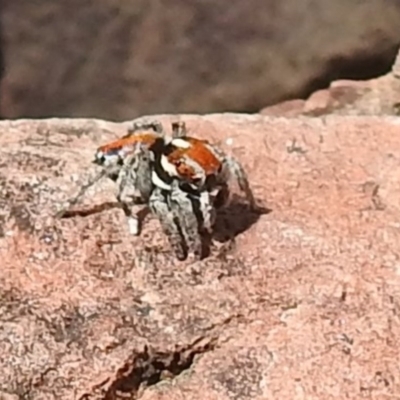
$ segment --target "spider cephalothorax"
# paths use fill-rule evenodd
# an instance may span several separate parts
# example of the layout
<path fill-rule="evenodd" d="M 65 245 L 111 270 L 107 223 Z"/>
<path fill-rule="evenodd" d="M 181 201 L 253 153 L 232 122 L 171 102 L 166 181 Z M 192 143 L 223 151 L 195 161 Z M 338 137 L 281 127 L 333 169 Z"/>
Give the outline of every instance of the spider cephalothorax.
<path fill-rule="evenodd" d="M 102 166 L 106 176 L 113 180 L 117 180 L 121 170 L 130 168 L 133 161 L 139 154 L 138 147 L 153 149 L 162 147 L 165 139 L 162 125 L 157 122 L 152 121 L 148 122 L 136 123 L 129 129 L 127 134 L 118 139 L 100 146 L 96 151 L 93 163 Z"/>

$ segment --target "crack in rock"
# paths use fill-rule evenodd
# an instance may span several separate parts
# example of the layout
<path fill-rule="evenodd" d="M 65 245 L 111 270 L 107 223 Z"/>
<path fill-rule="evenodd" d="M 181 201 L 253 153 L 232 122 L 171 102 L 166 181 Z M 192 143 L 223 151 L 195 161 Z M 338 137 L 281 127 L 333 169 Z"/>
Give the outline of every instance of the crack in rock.
<path fill-rule="evenodd" d="M 158 350 L 150 346 L 145 346 L 141 352 L 135 352 L 124 364 L 117 372 L 114 382 L 110 385 L 108 380 L 98 387 L 103 394 L 102 396 L 96 397 L 105 400 L 112 400 L 128 398 L 131 399 L 138 399 L 142 396 L 145 389 L 157 384 L 162 381 L 175 378 L 185 371 L 190 369 L 196 356 L 215 350 L 218 340 L 217 336 L 207 338 L 202 336 L 190 344 L 182 346 L 177 346 L 174 350 L 168 351 Z M 93 396 L 87 394 L 81 397 L 81 400 L 88 399 Z M 107 384 L 108 388 L 104 388 Z"/>

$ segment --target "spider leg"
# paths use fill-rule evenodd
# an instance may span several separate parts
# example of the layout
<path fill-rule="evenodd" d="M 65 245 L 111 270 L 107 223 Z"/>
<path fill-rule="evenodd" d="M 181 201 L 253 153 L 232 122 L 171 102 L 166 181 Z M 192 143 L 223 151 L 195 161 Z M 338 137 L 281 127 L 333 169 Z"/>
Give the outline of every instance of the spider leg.
<path fill-rule="evenodd" d="M 62 218 L 66 212 L 82 198 L 89 188 L 96 184 L 99 180 L 108 175 L 109 171 L 114 167 L 110 166 L 111 167 L 107 169 L 103 169 L 98 173 L 88 180 L 89 181 L 81 186 L 79 192 L 74 196 L 63 203 L 59 210 L 56 214 L 56 218 Z"/>
<path fill-rule="evenodd" d="M 172 137 L 173 139 L 178 138 L 183 138 L 187 136 L 187 130 L 185 122 L 180 121 L 176 121 L 171 124 L 172 126 Z"/>
<path fill-rule="evenodd" d="M 150 197 L 149 204 L 151 211 L 156 215 L 160 222 L 162 229 L 168 240 L 178 260 L 184 260 L 187 255 L 187 249 L 181 233 L 179 225 L 176 220 L 175 216 L 169 205 L 169 197 L 170 193 L 157 187 L 153 191 Z"/>
<path fill-rule="evenodd" d="M 152 166 L 153 158 L 151 152 L 146 145 L 141 144 L 137 144 L 132 153 L 125 157 L 123 164 L 120 168 L 117 181 L 118 187 L 118 200 L 122 202 L 129 196 L 141 196 L 145 202 L 148 202 L 153 188 L 152 177 Z M 131 192 L 125 193 L 131 188 Z"/>
<path fill-rule="evenodd" d="M 202 224 L 202 228 L 209 234 L 211 234 L 214 225 L 216 220 L 216 210 L 213 203 L 214 203 L 213 199 L 210 197 L 210 193 L 207 191 L 203 191 L 199 193 L 199 209 L 201 214 Z"/>
<path fill-rule="evenodd" d="M 213 152 L 221 161 L 222 165 L 222 169 L 217 177 L 217 186 L 227 184 L 230 179 L 233 176 L 236 180 L 239 186 L 240 190 L 244 192 L 252 210 L 258 209 L 257 208 L 256 202 L 248 181 L 247 175 L 242 166 L 236 158 L 230 155 L 228 155 L 220 149 L 208 144 L 207 146 L 209 150 Z"/>
<path fill-rule="evenodd" d="M 138 236 L 141 230 L 141 226 L 146 213 L 144 212 L 147 207 L 153 187 L 151 179 L 152 169 L 150 152 L 146 147 L 139 144 L 136 148 L 133 153 L 126 157 L 120 171 L 117 181 L 118 188 L 117 199 L 122 204 L 124 212 L 128 218 L 128 223 L 131 234 Z"/>
<path fill-rule="evenodd" d="M 216 209 L 219 209 L 227 205 L 228 202 L 230 197 L 230 192 L 229 187 L 227 183 L 222 183 L 217 186 L 217 188 L 212 191 L 213 204 Z"/>
<path fill-rule="evenodd" d="M 201 202 L 200 196 L 193 196 L 182 190 L 179 186 L 178 181 L 173 181 L 169 198 L 170 207 L 174 216 L 179 223 L 181 229 L 189 250 L 193 251 L 193 255 L 196 260 L 202 258 L 203 248 L 202 238 L 200 233 L 201 221 L 203 218 L 202 211 L 203 213 L 202 207 L 205 209 L 208 205 L 202 205 Z M 205 213 L 207 219 L 206 224 L 210 226 L 212 218 L 208 215 L 208 208 Z M 203 202 L 208 194 L 205 192 L 206 197 L 203 197 Z"/>
<path fill-rule="evenodd" d="M 246 197 L 249 202 L 251 209 L 256 209 L 257 207 L 255 199 L 249 184 L 247 176 L 243 168 L 239 162 L 235 158 L 231 156 L 226 156 L 224 163 L 226 167 L 230 174 L 234 175 L 238 183 L 240 189 L 245 193 Z"/>
<path fill-rule="evenodd" d="M 158 121 L 157 120 L 148 118 L 140 121 L 134 122 L 133 123 L 131 128 L 128 128 L 128 135 L 134 134 L 135 132 L 145 130 L 152 130 L 156 133 L 162 135 L 164 134 L 164 130 L 162 124 Z"/>
<path fill-rule="evenodd" d="M 142 216 L 146 207 L 147 201 L 140 195 L 135 194 L 137 193 L 135 185 L 131 182 L 133 172 L 131 172 L 129 177 L 123 176 L 119 176 L 119 183 L 117 197 L 118 202 L 122 204 L 123 211 L 128 219 L 128 224 L 130 233 L 136 236 L 140 235 L 144 215 Z M 133 192 L 129 191 L 133 188 Z"/>

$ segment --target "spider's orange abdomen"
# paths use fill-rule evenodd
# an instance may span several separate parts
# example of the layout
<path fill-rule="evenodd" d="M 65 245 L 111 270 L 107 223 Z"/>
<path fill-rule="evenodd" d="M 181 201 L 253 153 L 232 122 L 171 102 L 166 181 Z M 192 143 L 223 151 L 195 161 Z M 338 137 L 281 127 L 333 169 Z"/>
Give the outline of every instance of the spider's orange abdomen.
<path fill-rule="evenodd" d="M 209 143 L 206 141 L 190 137 L 186 137 L 185 140 L 191 145 L 188 147 L 178 147 L 169 155 L 169 159 L 177 168 L 178 172 L 182 175 L 189 177 L 194 174 L 193 168 L 187 165 L 182 162 L 182 157 L 185 156 L 196 162 L 204 171 L 207 176 L 209 175 L 216 174 L 220 168 L 221 164 L 220 160 L 204 145 Z"/>

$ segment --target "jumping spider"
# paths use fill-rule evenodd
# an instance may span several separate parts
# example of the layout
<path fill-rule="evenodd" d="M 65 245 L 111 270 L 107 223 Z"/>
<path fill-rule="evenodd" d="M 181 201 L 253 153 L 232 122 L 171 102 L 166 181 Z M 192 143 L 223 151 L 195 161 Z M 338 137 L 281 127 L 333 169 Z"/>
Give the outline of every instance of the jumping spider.
<path fill-rule="evenodd" d="M 140 222 L 139 213 L 144 206 L 148 206 L 152 213 L 156 215 L 178 259 L 184 259 L 189 248 L 197 259 L 202 257 L 202 230 L 211 233 L 215 221 L 216 209 L 226 205 L 229 197 L 229 182 L 232 177 L 236 178 L 242 191 L 244 191 L 252 209 L 256 207 L 255 202 L 244 171 L 240 164 L 232 157 L 228 156 L 207 141 L 188 136 L 185 124 L 178 122 L 172 123 L 172 138 L 166 135 L 161 124 L 155 120 L 134 124 L 125 136 L 99 147 L 96 153 L 94 163 L 103 166 L 102 172 L 86 185 L 81 190 L 71 203 L 76 202 L 92 184 L 105 175 L 117 183 L 118 191 L 117 197 L 129 218 L 130 231 L 137 236 L 140 232 Z"/>

